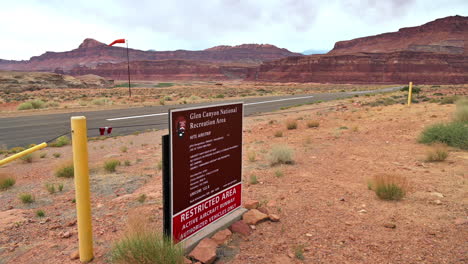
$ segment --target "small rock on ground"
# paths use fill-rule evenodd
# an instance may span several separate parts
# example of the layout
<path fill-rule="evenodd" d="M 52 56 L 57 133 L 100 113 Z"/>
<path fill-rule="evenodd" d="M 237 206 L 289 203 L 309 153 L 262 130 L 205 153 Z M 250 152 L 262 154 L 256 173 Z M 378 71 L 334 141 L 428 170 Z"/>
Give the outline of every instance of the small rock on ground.
<path fill-rule="evenodd" d="M 263 213 L 258 210 L 254 209 L 252 209 L 243 215 L 243 221 L 247 224 L 252 224 L 254 225 L 260 222 L 261 221 L 268 219 L 268 215 Z"/>
<path fill-rule="evenodd" d="M 218 232 L 214 235 L 213 235 L 211 239 L 217 243 L 219 245 L 220 245 L 224 244 L 228 242 L 232 234 L 232 233 L 229 229 L 225 229 Z"/>
<path fill-rule="evenodd" d="M 233 232 L 238 233 L 244 236 L 249 236 L 252 232 L 251 228 L 244 222 L 242 221 L 238 221 L 231 225 L 230 230 Z"/>
<path fill-rule="evenodd" d="M 201 262 L 206 264 L 210 264 L 214 262 L 216 258 L 216 250 L 218 245 L 216 242 L 209 238 L 205 238 L 190 252 L 189 257 L 193 257 Z"/>
<path fill-rule="evenodd" d="M 249 209 L 249 210 L 252 209 L 256 209 L 258 207 L 259 203 L 257 200 L 250 200 L 244 203 L 244 208 Z"/>

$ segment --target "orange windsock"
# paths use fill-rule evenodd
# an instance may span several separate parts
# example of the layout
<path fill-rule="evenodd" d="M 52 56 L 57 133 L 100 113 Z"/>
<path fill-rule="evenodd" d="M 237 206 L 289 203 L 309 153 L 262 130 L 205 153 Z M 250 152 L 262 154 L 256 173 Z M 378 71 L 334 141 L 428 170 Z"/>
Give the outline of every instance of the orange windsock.
<path fill-rule="evenodd" d="M 125 43 L 125 39 L 118 39 L 114 41 L 110 44 L 109 45 L 109 46 L 113 46 L 114 44 L 121 43 Z"/>

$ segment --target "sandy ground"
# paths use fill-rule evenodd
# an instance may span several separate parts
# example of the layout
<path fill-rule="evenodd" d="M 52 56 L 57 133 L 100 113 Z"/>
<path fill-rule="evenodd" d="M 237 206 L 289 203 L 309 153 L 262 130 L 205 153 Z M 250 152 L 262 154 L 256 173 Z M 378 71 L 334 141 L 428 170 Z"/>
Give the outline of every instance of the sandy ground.
<path fill-rule="evenodd" d="M 468 257 L 468 169 L 468 152 L 451 148 L 447 160 L 437 163 L 425 162 L 425 155 L 430 146 L 418 144 L 416 139 L 425 126 L 450 120 L 455 108 L 453 104 L 443 105 L 425 102 L 408 107 L 404 105 L 379 106 L 375 107 L 363 106 L 363 102 L 375 101 L 378 97 L 360 97 L 288 109 L 286 113 L 276 112 L 270 115 L 247 117 L 244 127 L 244 200 L 257 199 L 265 209 L 280 216 L 280 223 L 266 222 L 258 224 L 252 235 L 245 239 L 235 236 L 228 248 L 234 255 L 220 259 L 218 263 L 450 263 L 468 263 Z M 59 164 L 71 159 L 71 146 L 51 148 L 40 151 L 48 154 L 45 158 L 36 157 L 33 163 L 15 162 L 0 168 L 0 172 L 12 174 L 18 180 L 13 188 L 0 192 L 0 263 L 79 263 L 69 258 L 77 248 L 73 179 L 54 178 L 53 171 Z M 89 142 L 95 257 L 94 263 L 107 263 L 107 253 L 124 229 L 128 216 L 136 214 L 147 215 L 154 225 L 162 228 L 161 172 L 157 165 L 161 158 L 161 136 L 168 131 L 155 131 L 140 134 Z M 367 179 L 382 172 L 404 176 L 410 181 L 410 191 L 402 201 L 394 202 L 380 200 L 367 186 Z M 270 166 L 269 159 L 271 147 L 285 144 L 294 150 L 294 165 Z M 119 166 L 116 173 L 107 173 L 102 168 L 104 161 L 111 158 L 131 162 L 131 166 Z M 43 185 L 47 183 L 64 183 L 64 191 L 50 195 Z M 37 201 L 30 205 L 23 205 L 17 197 L 26 192 L 34 194 Z M 298 119 L 298 129 L 287 131 L 285 122 L 291 119 Z M 307 128 L 306 124 L 310 120 L 320 121 L 319 128 Z M 294 257 L 297 248 L 303 248 L 303 261 Z M 36 217 L 35 213 L 39 208 L 45 211 L 46 217 Z M 259 184 L 249 184 L 251 175 L 257 176 Z M 136 201 L 141 193 L 148 197 L 144 203 Z M 248 154 L 255 152 L 256 161 L 249 161 Z M 283 131 L 283 137 L 274 137 L 276 131 Z M 397 228 L 386 228 L 386 224 L 394 224 Z M 60 158 L 54 158 L 52 153 L 61 153 Z M 281 171 L 284 176 L 276 177 L 276 171 Z M 122 152 L 121 146 L 127 146 L 127 152 Z"/>

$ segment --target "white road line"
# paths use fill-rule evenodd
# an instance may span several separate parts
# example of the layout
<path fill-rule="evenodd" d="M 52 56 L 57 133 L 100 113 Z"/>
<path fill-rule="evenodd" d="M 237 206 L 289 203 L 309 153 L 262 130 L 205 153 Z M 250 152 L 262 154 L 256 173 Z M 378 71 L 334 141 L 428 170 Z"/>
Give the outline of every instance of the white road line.
<path fill-rule="evenodd" d="M 302 97 L 286 98 L 274 100 L 265 101 L 250 103 L 243 104 L 246 105 L 244 106 L 261 104 L 276 102 L 294 100 L 302 99 L 311 98 L 315 96 L 304 96 Z M 120 120 L 131 119 L 147 117 L 158 116 L 162 115 L 166 115 L 169 113 L 159 113 L 155 114 L 151 114 L 134 116 L 122 117 L 106 119 L 108 121 L 115 121 Z"/>

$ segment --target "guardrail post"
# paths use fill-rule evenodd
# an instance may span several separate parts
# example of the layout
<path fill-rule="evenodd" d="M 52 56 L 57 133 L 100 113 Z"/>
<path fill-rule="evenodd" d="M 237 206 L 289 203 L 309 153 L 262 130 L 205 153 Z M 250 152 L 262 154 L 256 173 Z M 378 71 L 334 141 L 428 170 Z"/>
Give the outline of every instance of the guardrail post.
<path fill-rule="evenodd" d="M 87 134 L 86 117 L 82 116 L 71 117 L 72 141 L 73 153 L 75 188 L 77 215 L 77 222 L 79 242 L 79 249 L 80 261 L 83 262 L 91 261 L 93 258 L 93 243 L 92 234 L 90 193 L 89 174 L 88 159 Z"/>
<path fill-rule="evenodd" d="M 412 98 L 412 87 L 413 83 L 411 82 L 409 82 L 408 98 L 408 106 L 412 105 L 411 104 Z"/>

